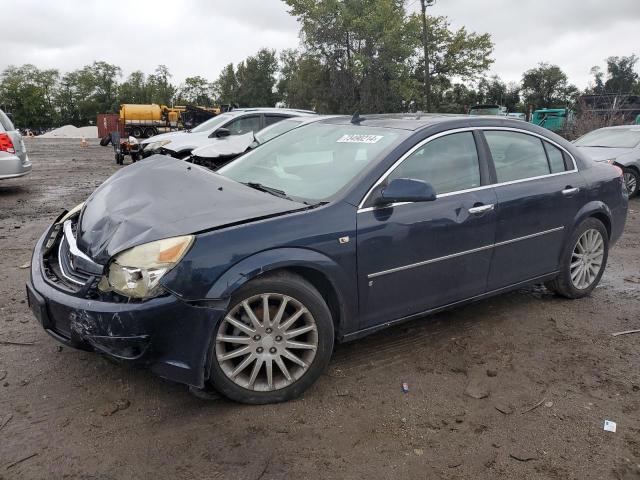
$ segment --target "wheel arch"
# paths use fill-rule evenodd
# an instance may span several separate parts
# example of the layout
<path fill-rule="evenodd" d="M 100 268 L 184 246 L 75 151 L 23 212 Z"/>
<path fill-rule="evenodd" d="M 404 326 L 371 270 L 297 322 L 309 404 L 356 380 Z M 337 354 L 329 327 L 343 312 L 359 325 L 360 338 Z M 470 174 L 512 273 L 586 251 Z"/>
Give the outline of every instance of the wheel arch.
<path fill-rule="evenodd" d="M 587 218 L 592 217 L 597 219 L 603 223 L 607 231 L 609 238 L 611 238 L 612 232 L 612 215 L 608 206 L 603 201 L 591 201 L 584 205 L 578 212 L 574 220 L 571 232 L 568 232 L 567 238 L 569 238 L 572 232 L 576 229 L 579 224 Z"/>
<path fill-rule="evenodd" d="M 349 301 L 348 297 L 357 298 L 356 288 L 349 284 L 348 277 L 340 265 L 327 256 L 314 250 L 299 248 L 278 248 L 257 253 L 240 261 L 230 268 L 217 279 L 209 290 L 206 298 L 217 299 L 228 299 L 240 287 L 248 282 L 261 276 L 278 272 L 291 272 L 303 278 L 314 286 L 324 298 L 332 314 L 337 339 L 342 339 L 345 332 L 345 320 L 355 317 L 356 305 Z M 344 295 L 350 289 L 354 290 L 354 295 Z"/>

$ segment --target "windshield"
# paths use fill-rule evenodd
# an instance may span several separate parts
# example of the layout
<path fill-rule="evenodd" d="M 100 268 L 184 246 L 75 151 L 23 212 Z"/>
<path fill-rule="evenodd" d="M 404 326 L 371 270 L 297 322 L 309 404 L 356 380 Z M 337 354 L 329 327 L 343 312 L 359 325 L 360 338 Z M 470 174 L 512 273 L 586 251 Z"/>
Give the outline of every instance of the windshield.
<path fill-rule="evenodd" d="M 229 113 L 224 113 L 216 116 L 204 122 L 191 130 L 191 132 L 195 133 L 211 131 L 222 125 L 222 124 L 235 117 Z"/>
<path fill-rule="evenodd" d="M 239 182 L 259 184 L 282 191 L 288 196 L 311 202 L 326 200 L 343 188 L 385 151 L 394 144 L 404 131 L 355 125 L 338 125 L 313 123 L 290 131 L 272 140 L 222 168 L 217 172 Z"/>
<path fill-rule="evenodd" d="M 268 127 L 256 133 L 255 136 L 256 140 L 261 144 L 269 140 L 285 133 L 295 128 L 301 124 L 304 121 L 300 119 L 292 119 L 294 118 L 280 121 L 275 124 Z"/>
<path fill-rule="evenodd" d="M 586 134 L 574 142 L 575 146 L 588 147 L 624 148 L 633 148 L 640 145 L 640 128 L 632 128 L 626 129 L 617 128 L 613 129 L 599 129 Z"/>

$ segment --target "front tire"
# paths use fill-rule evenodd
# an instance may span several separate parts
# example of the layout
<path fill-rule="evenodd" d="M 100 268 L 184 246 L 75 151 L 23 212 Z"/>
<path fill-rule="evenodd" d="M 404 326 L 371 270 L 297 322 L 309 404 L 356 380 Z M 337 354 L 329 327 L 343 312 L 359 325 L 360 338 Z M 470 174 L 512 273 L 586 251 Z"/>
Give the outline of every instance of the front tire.
<path fill-rule="evenodd" d="M 623 176 L 625 184 L 629 197 L 630 198 L 638 194 L 640 187 L 640 175 L 637 171 L 632 168 L 623 168 Z"/>
<path fill-rule="evenodd" d="M 581 298 L 590 294 L 598 284 L 604 272 L 608 258 L 609 240 L 607 231 L 602 222 L 595 218 L 591 217 L 581 222 L 575 230 L 567 244 L 561 258 L 559 275 L 551 281 L 545 284 L 550 290 L 562 296 L 573 299 Z"/>
<path fill-rule="evenodd" d="M 328 365 L 333 348 L 334 332 L 332 317 L 326 302 L 315 288 L 300 276 L 289 273 L 276 273 L 252 280 L 239 289 L 232 297 L 229 310 L 216 327 L 212 345 L 209 382 L 219 392 L 232 400 L 249 404 L 262 404 L 282 402 L 298 397 L 318 379 Z"/>

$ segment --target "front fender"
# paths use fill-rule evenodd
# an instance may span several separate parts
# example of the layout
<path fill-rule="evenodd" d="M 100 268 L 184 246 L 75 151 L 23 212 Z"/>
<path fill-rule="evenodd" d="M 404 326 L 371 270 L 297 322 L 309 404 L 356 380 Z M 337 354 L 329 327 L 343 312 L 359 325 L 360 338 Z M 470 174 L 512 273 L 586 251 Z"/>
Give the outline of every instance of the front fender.
<path fill-rule="evenodd" d="M 300 267 L 312 269 L 324 275 L 332 284 L 339 296 L 341 291 L 347 291 L 348 282 L 347 276 L 341 267 L 333 260 L 327 256 L 314 250 L 296 247 L 278 248 L 263 251 L 250 256 L 235 264 L 218 278 L 208 292 L 207 299 L 220 299 L 229 297 L 241 286 L 248 281 L 266 272 L 283 268 Z"/>
<path fill-rule="evenodd" d="M 336 299 L 339 318 L 334 319 L 336 324 L 337 339 L 342 339 L 344 335 L 356 327 L 357 309 L 357 292 L 355 278 L 351 278 L 339 264 L 329 257 L 315 250 L 296 247 L 285 247 L 262 251 L 244 259 L 230 268 L 217 279 L 207 293 L 207 299 L 227 299 L 239 288 L 252 279 L 267 272 L 287 268 L 304 268 L 322 276 L 330 284 Z"/>

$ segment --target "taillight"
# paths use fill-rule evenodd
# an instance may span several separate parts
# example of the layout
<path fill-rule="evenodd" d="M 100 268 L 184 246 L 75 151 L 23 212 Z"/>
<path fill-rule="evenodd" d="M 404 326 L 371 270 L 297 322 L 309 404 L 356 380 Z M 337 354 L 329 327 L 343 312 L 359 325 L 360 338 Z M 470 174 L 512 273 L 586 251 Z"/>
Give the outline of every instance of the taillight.
<path fill-rule="evenodd" d="M 12 141 L 8 134 L 4 133 L 0 133 L 0 151 L 4 151 L 13 154 L 15 153 L 15 149 Z"/>

